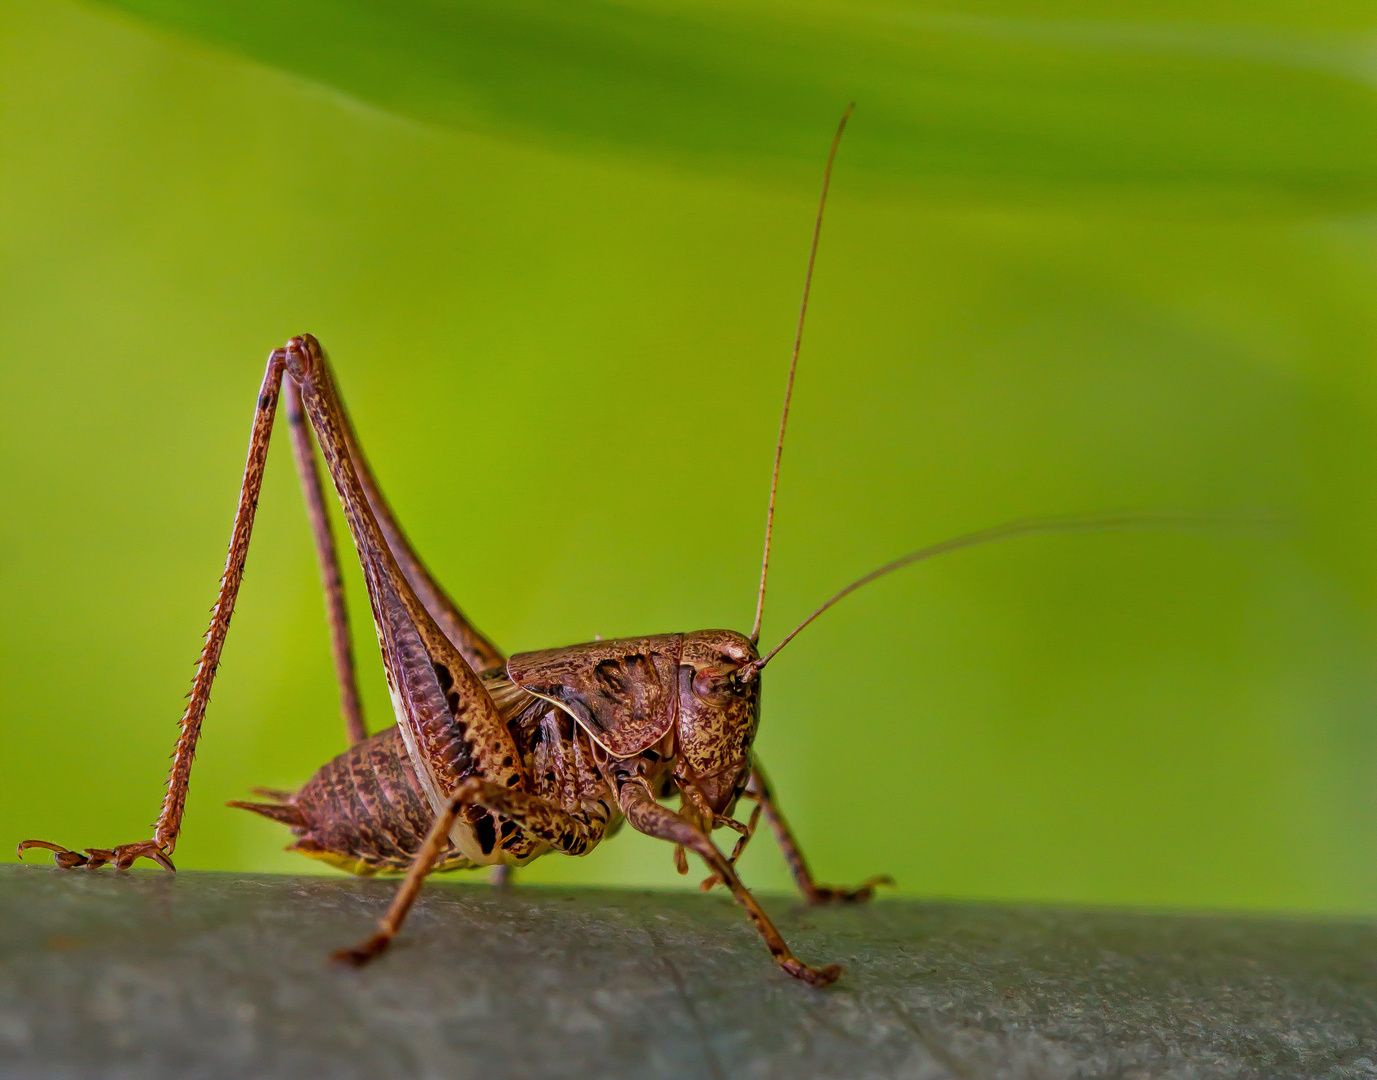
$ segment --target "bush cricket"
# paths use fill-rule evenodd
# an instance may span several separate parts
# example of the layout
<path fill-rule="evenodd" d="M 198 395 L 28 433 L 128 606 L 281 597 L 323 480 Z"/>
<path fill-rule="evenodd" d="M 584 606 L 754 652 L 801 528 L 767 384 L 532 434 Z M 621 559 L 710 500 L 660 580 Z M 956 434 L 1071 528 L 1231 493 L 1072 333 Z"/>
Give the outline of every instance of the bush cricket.
<path fill-rule="evenodd" d="M 905 555 L 844 588 L 766 653 L 759 649 L 776 489 L 808 298 L 833 164 L 851 107 L 836 128 L 825 168 L 774 458 L 756 611 L 751 633 L 709 630 L 584 643 L 507 657 L 473 626 L 427 570 L 403 533 L 371 472 L 317 339 L 301 335 L 271 353 L 260 389 L 226 565 L 180 729 L 161 811 L 150 840 L 78 852 L 44 840 L 25 840 L 18 847 L 50 849 L 58 866 L 125 869 L 144 857 L 171 871 L 197 741 L 243 574 L 276 409 L 282 399 L 321 572 L 333 657 L 350 746 L 295 792 L 255 790 L 266 801 L 229 803 L 289 826 L 296 838 L 290 849 L 360 874 L 404 873 L 397 895 L 371 938 L 335 957 L 359 965 L 387 949 L 430 872 L 485 866 L 519 867 L 548 852 L 584 855 L 623 825 L 671 843 L 679 872 L 687 872 L 687 851 L 701 858 L 710 872 L 702 887 L 723 884 L 747 911 L 779 967 L 813 986 L 827 986 L 841 974 L 838 965 L 813 967 L 798 960 L 734 867 L 763 814 L 777 838 L 798 887 L 809 902 L 864 902 L 889 878 L 875 877 L 851 889 L 817 884 L 752 749 L 760 718 L 761 673 L 786 644 L 835 602 L 882 575 L 940 553 L 1022 534 L 1123 527 L 1167 520 L 1136 515 L 1031 519 L 972 533 Z M 317 446 L 339 499 L 362 567 L 396 723 L 369 736 L 359 701 L 340 569 L 316 457 Z M 729 856 L 713 842 L 712 832 L 723 826 L 740 834 Z M 732 816 L 741 799 L 755 803 L 745 823 Z M 677 795 L 677 811 L 663 804 Z"/>

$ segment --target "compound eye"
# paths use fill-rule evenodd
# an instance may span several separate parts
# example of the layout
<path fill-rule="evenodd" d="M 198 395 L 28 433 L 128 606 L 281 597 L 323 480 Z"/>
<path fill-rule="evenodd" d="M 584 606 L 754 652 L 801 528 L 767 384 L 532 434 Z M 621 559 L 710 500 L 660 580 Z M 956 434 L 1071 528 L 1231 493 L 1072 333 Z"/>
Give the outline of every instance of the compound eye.
<path fill-rule="evenodd" d="M 697 672 L 693 679 L 693 691 L 696 697 L 710 703 L 720 703 L 730 700 L 734 695 L 732 685 L 729 678 L 729 674 L 717 669 L 707 668 Z"/>

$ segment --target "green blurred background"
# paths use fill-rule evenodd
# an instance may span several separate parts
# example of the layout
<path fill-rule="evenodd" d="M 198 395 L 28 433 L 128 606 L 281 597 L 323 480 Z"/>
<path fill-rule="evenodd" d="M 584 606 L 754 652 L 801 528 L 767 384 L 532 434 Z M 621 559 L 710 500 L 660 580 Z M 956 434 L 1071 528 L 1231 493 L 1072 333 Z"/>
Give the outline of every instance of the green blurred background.
<path fill-rule="evenodd" d="M 379 477 L 423 554 L 478 624 L 511 652 L 604 636 L 750 624 L 775 428 L 822 162 L 841 107 L 859 101 L 836 170 L 782 477 L 766 644 L 844 582 L 916 545 L 1026 514 L 1136 508 L 1291 515 L 1295 526 L 1273 531 L 1042 537 L 952 556 L 885 580 L 832 612 L 771 665 L 759 748 L 821 878 L 842 881 L 890 871 L 905 894 L 1377 913 L 1377 49 L 1371 5 L 987 0 L 968 4 L 325 0 L 0 1 L 0 485 L 0 850 L 27 835 L 97 846 L 147 837 L 224 553 L 257 385 L 268 349 L 305 330 L 323 339 Z M 271 456 L 247 577 L 205 728 L 177 862 L 183 867 L 313 871 L 277 826 L 222 806 L 254 785 L 295 786 L 343 746 L 313 555 L 283 436 Z M 676 884 L 668 848 L 625 833 L 586 859 L 543 859 L 524 880 Z M 357 570 L 351 594 L 371 725 L 391 721 Z M 749 883 L 785 888 L 783 861 L 763 837 L 745 860 Z"/>

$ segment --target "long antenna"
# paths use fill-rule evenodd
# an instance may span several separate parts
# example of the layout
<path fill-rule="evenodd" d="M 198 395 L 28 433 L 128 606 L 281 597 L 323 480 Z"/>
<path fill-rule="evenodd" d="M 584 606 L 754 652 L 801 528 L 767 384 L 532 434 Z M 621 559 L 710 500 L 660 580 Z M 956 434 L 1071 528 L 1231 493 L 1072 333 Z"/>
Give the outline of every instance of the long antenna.
<path fill-rule="evenodd" d="M 1234 519 L 1204 516 L 1136 514 L 1125 513 L 1087 516 L 1062 516 L 1022 519 L 954 537 L 911 552 L 882 566 L 851 583 L 831 597 L 790 632 L 768 654 L 743 666 L 737 678 L 747 683 L 803 630 L 833 605 L 862 587 L 892 572 L 938 555 L 1013 537 L 1037 534 L 1100 531 L 1140 527 L 1182 528 L 1227 525 L 1249 525 L 1276 524 L 1276 519 Z"/>
<path fill-rule="evenodd" d="M 759 639 L 769 562 L 776 491 L 785 433 L 817 250 L 833 164 L 842 135 L 855 103 L 851 102 L 846 108 L 837 127 L 827 161 L 806 273 L 802 302 L 793 349 L 773 466 L 762 566 L 756 611 L 750 640 L 754 645 Z"/>

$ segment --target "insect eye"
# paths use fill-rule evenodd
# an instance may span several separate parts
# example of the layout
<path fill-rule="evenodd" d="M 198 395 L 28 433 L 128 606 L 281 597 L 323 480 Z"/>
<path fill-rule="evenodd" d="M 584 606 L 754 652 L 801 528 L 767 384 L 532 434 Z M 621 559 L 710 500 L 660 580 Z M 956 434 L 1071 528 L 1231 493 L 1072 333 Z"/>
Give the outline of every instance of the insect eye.
<path fill-rule="evenodd" d="M 709 702 L 723 702 L 733 696 L 734 691 L 729 676 L 725 679 L 720 671 L 709 668 L 697 672 L 693 679 L 693 690 L 696 697 Z"/>

